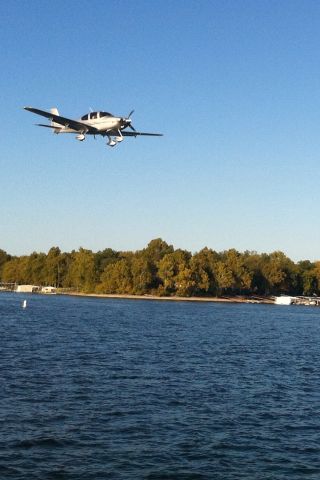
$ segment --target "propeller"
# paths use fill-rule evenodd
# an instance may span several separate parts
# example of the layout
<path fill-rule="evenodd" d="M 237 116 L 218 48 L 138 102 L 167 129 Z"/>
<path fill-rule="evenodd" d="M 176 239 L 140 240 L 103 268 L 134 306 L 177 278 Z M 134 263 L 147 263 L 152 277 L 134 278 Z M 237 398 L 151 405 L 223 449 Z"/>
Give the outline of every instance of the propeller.
<path fill-rule="evenodd" d="M 136 129 L 132 126 L 131 121 L 132 123 L 131 117 L 134 112 L 134 110 L 132 110 L 128 115 L 126 118 L 122 118 L 121 120 L 124 127 L 123 128 L 129 127 L 133 132 L 136 132 Z"/>
<path fill-rule="evenodd" d="M 127 120 L 130 120 L 130 123 L 128 123 L 129 128 L 134 132 L 136 132 L 136 130 L 131 123 L 131 117 L 134 112 L 134 108 L 129 114 L 127 118 Z"/>

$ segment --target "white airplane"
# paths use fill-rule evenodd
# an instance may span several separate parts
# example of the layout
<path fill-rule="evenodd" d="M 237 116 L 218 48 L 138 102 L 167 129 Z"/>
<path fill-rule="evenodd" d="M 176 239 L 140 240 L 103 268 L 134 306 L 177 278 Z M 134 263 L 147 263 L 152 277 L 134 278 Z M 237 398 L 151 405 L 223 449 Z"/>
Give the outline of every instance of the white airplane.
<path fill-rule="evenodd" d="M 36 125 L 53 129 L 53 132 L 57 134 L 64 133 L 71 133 L 76 134 L 76 139 L 80 141 L 84 141 L 87 135 L 100 135 L 108 137 L 107 145 L 113 147 L 123 141 L 124 137 L 129 136 L 133 137 L 140 136 L 162 136 L 162 134 L 156 133 L 148 133 L 136 131 L 132 124 L 131 116 L 135 110 L 131 111 L 127 117 L 117 117 L 107 112 L 101 111 L 88 113 L 77 120 L 73 120 L 59 115 L 57 108 L 52 108 L 49 112 L 31 107 L 24 107 L 24 109 L 47 118 L 51 121 L 51 125 L 43 124 L 36 124 Z M 129 127 L 131 131 L 124 130 Z"/>

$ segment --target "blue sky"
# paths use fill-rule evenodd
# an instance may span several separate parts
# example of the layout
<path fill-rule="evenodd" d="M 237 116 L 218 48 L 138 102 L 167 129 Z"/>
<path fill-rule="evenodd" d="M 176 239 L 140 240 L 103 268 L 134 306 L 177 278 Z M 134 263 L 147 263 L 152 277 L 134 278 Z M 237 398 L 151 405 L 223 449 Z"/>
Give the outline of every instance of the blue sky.
<path fill-rule="evenodd" d="M 282 250 L 293 259 L 320 259 L 320 225 L 318 221 L 320 163 L 319 159 L 320 145 L 320 3 L 312 0 L 165 1 L 38 1 L 2 2 L 0 6 L 1 107 L 3 112 L 0 164 L 0 248 L 17 255 L 47 250 L 57 244 L 64 252 L 84 246 L 95 251 L 110 247 L 120 251 L 141 249 L 153 238 L 161 237 L 171 244 L 194 252 L 206 246 L 219 251 L 230 248 L 263 252 Z M 102 138 L 77 142 L 72 135 L 53 135 L 51 131 L 34 126 L 41 118 L 23 110 L 25 105 L 46 109 L 56 106 L 63 115 L 77 119 L 91 108 L 126 115 L 134 107 L 133 124 L 138 130 L 164 132 L 163 138 L 129 138 L 114 149 L 107 148 Z"/>

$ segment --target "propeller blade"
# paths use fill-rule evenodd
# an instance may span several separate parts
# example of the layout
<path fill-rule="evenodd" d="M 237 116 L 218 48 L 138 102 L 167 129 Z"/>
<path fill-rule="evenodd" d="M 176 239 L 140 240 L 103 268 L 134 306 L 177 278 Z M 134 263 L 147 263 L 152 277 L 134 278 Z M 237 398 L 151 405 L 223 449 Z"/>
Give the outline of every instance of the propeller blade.
<path fill-rule="evenodd" d="M 136 132 L 136 129 L 130 124 L 129 123 L 129 127 L 132 131 Z"/>
<path fill-rule="evenodd" d="M 129 114 L 127 118 L 130 118 L 132 114 L 133 114 L 135 110 L 132 110 Z"/>

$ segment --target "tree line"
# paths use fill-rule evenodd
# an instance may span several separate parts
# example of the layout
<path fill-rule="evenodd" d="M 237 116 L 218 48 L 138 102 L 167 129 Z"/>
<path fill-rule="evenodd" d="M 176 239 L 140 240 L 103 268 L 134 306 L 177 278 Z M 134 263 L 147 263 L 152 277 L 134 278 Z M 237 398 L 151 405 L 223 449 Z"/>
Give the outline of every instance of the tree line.
<path fill-rule="evenodd" d="M 7 283 L 46 285 L 87 293 L 126 294 L 142 295 L 149 294 L 161 296 L 165 295 L 188 296 L 214 296 L 244 294 L 249 295 L 277 295 L 281 294 L 302 295 L 320 295 L 320 261 L 313 262 L 306 260 L 295 263 L 280 250 L 269 254 L 249 251 L 242 252 L 232 249 L 218 252 L 206 247 L 195 253 L 175 248 L 159 238 L 151 241 L 144 249 L 137 251 L 116 251 L 110 248 L 95 253 L 82 247 L 78 251 L 62 252 L 59 247 L 52 247 L 47 254 L 34 252 L 29 255 L 13 256 L 0 249 L 0 281 Z"/>

